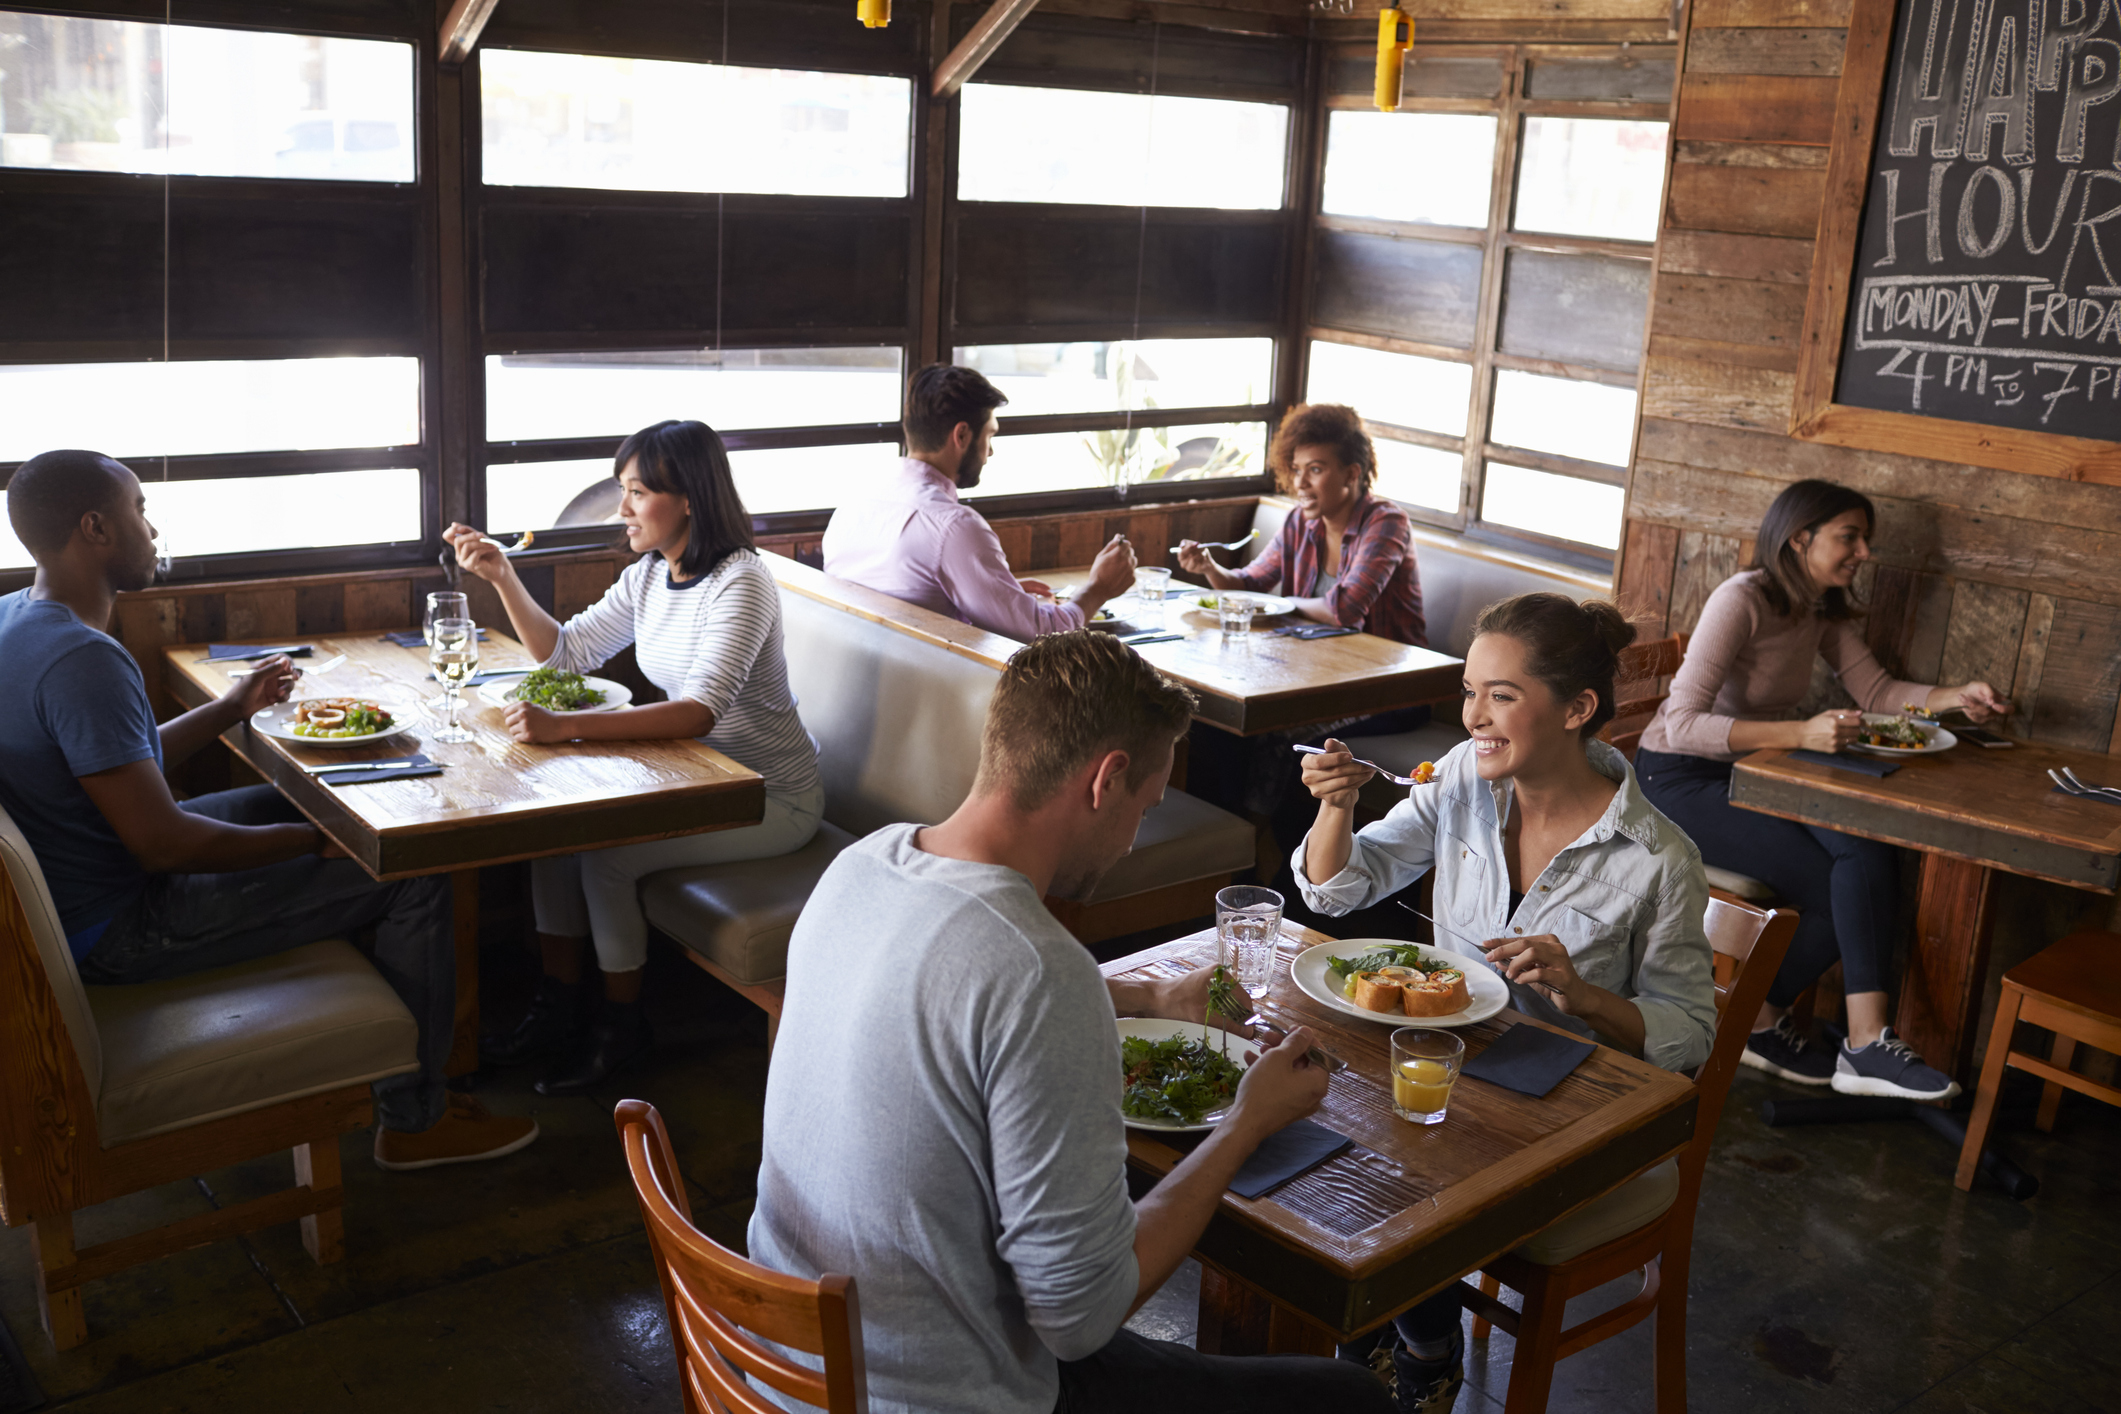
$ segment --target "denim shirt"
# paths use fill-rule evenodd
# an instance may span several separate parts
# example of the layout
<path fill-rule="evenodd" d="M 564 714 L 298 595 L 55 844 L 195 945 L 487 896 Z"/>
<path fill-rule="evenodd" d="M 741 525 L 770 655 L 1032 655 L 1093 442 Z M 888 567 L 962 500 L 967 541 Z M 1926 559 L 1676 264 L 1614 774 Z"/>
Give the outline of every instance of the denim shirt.
<path fill-rule="evenodd" d="M 1440 760 L 1434 784 L 1410 788 L 1408 799 L 1355 835 L 1348 865 L 1323 885 L 1310 883 L 1305 871 L 1306 840 L 1293 854 L 1293 870 L 1307 904 L 1335 916 L 1380 902 L 1436 868 L 1434 915 L 1444 928 L 1474 942 L 1437 934 L 1436 947 L 1487 965 L 1478 940 L 1549 934 L 1563 942 L 1580 977 L 1635 1004 L 1646 1027 L 1643 1059 L 1669 1070 L 1693 1070 L 1709 1056 L 1715 1029 L 1712 952 L 1703 930 L 1708 891 L 1700 855 L 1690 839 L 1646 800 L 1626 760 L 1609 745 L 1593 740 L 1588 749 L 1593 766 L 1620 786 L 1604 815 L 1526 885 L 1523 901 L 1512 914 L 1503 828 L 1514 789 L 1512 781 L 1482 782 L 1469 741 Z M 1589 1037 L 1588 1024 L 1559 1012 L 1539 988 L 1511 983 L 1513 1005 L 1528 1015 Z"/>

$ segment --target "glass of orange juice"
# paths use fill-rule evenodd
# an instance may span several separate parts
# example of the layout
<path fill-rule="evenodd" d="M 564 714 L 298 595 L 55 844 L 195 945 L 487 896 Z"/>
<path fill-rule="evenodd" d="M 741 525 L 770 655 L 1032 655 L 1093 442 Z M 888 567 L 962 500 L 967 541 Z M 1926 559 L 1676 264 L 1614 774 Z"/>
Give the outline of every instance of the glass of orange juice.
<path fill-rule="evenodd" d="M 1445 1119 L 1450 1092 L 1464 1061 L 1464 1041 L 1452 1031 L 1412 1027 L 1396 1030 L 1391 1037 L 1392 1082 L 1394 1110 L 1403 1120 L 1424 1124 L 1440 1123 Z"/>

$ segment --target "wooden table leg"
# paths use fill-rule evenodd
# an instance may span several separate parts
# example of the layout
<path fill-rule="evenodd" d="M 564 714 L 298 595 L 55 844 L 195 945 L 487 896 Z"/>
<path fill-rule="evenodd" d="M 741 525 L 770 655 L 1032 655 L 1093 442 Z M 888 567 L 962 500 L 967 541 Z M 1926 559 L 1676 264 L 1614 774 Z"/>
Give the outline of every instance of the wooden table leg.
<path fill-rule="evenodd" d="M 473 868 L 452 871 L 456 973 L 456 989 L 453 1043 L 445 1074 L 453 1078 L 471 1073 L 479 1067 L 478 941 L 479 937 L 479 870 Z"/>
<path fill-rule="evenodd" d="M 1896 1030 L 1923 1058 L 1965 1084 L 1971 1074 L 1972 1055 L 1991 943 L 1993 871 L 1984 866 L 1927 852 L 1923 858 L 1913 949 L 1907 961 L 1896 1020 Z"/>
<path fill-rule="evenodd" d="M 1195 1349 L 1203 1353 L 1227 1355 L 1298 1354 L 1333 1357 L 1338 1343 L 1335 1334 L 1324 1327 L 1276 1303 L 1251 1284 L 1203 1262 Z"/>

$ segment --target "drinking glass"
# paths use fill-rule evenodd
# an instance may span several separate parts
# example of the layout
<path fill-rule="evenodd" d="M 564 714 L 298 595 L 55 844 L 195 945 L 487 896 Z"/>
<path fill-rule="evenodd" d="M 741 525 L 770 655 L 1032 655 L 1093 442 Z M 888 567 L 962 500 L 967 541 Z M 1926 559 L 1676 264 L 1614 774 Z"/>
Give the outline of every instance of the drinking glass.
<path fill-rule="evenodd" d="M 1258 608 L 1258 601 L 1248 594 L 1222 593 L 1217 596 L 1218 615 L 1224 643 L 1239 642 L 1248 643 L 1252 619 Z"/>
<path fill-rule="evenodd" d="M 463 592 L 444 591 L 428 594 L 423 622 L 423 639 L 431 648 L 434 623 L 442 619 L 469 619 L 468 598 Z M 441 710 L 446 706 L 446 691 L 429 699 L 426 704 L 431 709 Z"/>
<path fill-rule="evenodd" d="M 1217 892 L 1217 963 L 1229 967 L 1246 993 L 1256 1001 L 1266 995 L 1272 983 L 1284 905 L 1283 897 L 1274 890 L 1256 886 L 1229 886 Z"/>
<path fill-rule="evenodd" d="M 1449 1030 L 1410 1027 L 1397 1030 L 1391 1036 L 1393 1108 L 1400 1118 L 1418 1124 L 1437 1124 L 1445 1120 L 1450 1092 L 1464 1062 L 1464 1040 Z"/>
<path fill-rule="evenodd" d="M 461 686 L 466 679 L 476 672 L 479 660 L 478 627 L 470 618 L 439 618 L 430 625 L 430 662 L 436 677 L 443 683 L 446 716 L 445 725 L 430 738 L 441 743 L 465 743 L 474 740 L 473 734 L 458 724 Z"/>
<path fill-rule="evenodd" d="M 1134 593 L 1143 610 L 1129 618 L 1141 627 L 1162 629 L 1165 625 L 1165 603 L 1172 571 L 1163 567 L 1136 568 Z"/>

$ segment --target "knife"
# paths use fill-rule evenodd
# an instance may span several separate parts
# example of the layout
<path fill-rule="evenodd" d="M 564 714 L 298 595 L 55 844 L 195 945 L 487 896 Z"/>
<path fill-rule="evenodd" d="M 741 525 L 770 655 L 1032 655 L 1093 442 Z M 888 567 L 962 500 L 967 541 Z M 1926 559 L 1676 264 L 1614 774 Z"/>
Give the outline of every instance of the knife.
<path fill-rule="evenodd" d="M 1477 949 L 1483 961 L 1487 950 L 1482 943 L 1476 942 L 1465 935 L 1442 925 L 1430 915 L 1401 900 L 1395 900 L 1399 906 L 1428 922 L 1440 932 Z M 1499 966 L 1491 962 L 1486 964 L 1500 972 Z"/>
<path fill-rule="evenodd" d="M 309 775 L 319 775 L 339 772 L 410 768 L 432 764 L 439 764 L 420 759 L 405 759 L 391 761 L 343 763 L 301 768 Z"/>
<path fill-rule="evenodd" d="M 295 670 L 297 676 L 316 675 L 330 671 L 346 661 L 346 655 L 342 653 L 314 666 L 297 666 Z M 241 667 L 229 671 L 225 674 L 232 680 L 249 676 L 259 670 L 255 667 Z"/>

